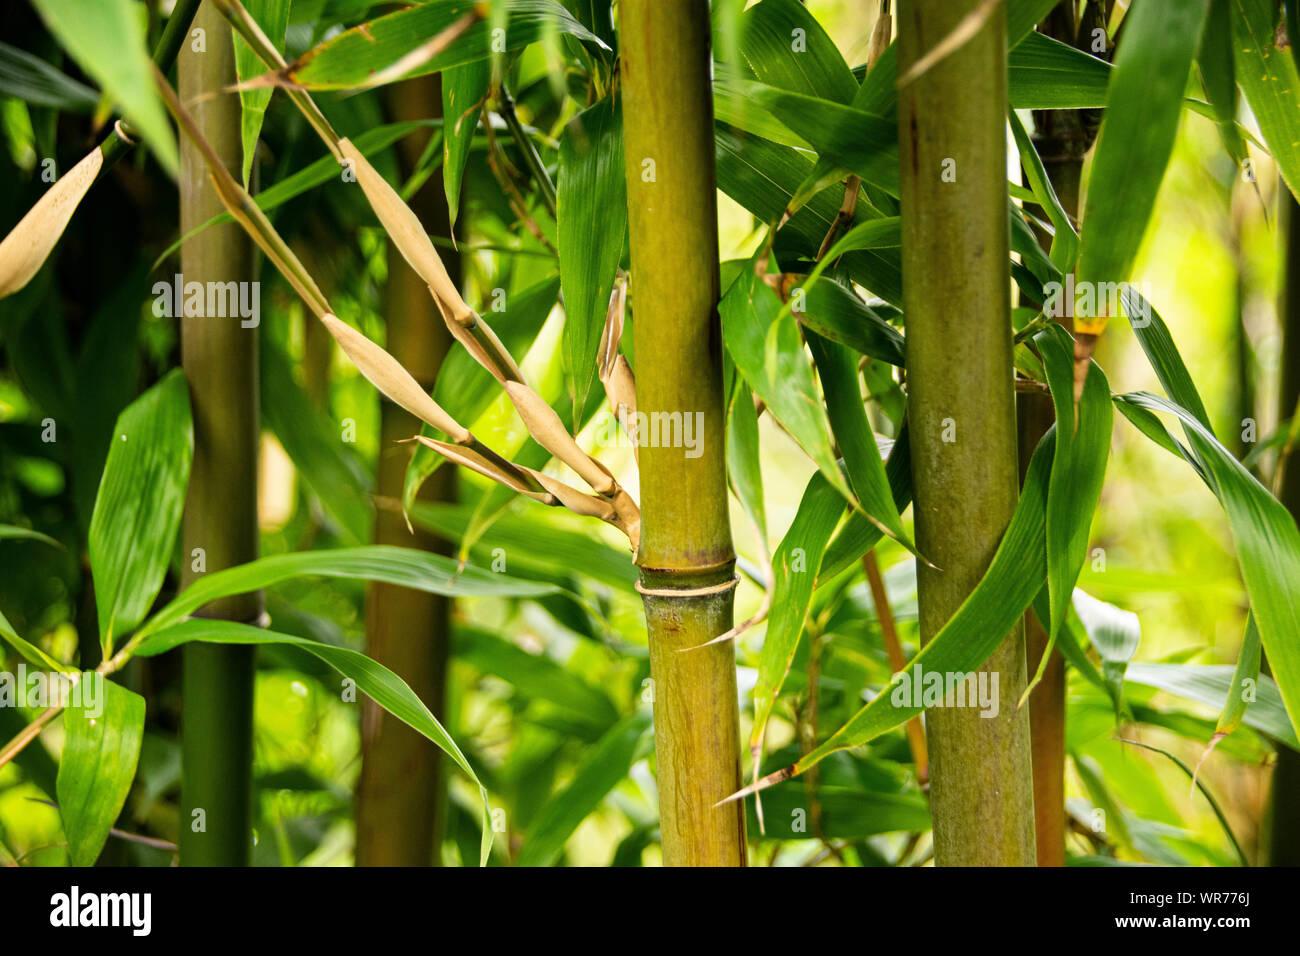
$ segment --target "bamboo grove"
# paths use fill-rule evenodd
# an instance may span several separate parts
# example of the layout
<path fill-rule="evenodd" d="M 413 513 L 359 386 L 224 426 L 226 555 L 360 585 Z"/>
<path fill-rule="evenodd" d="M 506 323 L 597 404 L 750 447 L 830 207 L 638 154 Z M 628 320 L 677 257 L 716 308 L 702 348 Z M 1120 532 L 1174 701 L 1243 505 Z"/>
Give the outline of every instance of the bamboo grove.
<path fill-rule="evenodd" d="M 0 856 L 17 864 L 368 865 L 1250 865 L 1300 862 L 1294 807 L 1300 793 L 1300 470 L 1291 459 L 1300 431 L 1300 52 L 1300 4 L 1270 0 L 809 0 L 423 0 L 26 0 L 0 48 L 0 351 Z"/>

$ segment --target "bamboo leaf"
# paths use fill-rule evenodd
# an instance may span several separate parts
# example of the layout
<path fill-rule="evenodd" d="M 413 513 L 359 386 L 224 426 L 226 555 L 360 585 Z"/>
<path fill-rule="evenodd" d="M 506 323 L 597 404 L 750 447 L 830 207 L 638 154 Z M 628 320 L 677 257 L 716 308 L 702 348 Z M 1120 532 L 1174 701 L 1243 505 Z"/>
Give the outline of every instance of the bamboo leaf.
<path fill-rule="evenodd" d="M 1124 40 L 1119 47 L 1094 159 L 1086 203 L 1078 277 L 1085 282 L 1110 282 L 1128 279 L 1155 202 L 1157 191 L 1173 149 L 1188 75 L 1198 47 L 1209 0 L 1189 0 L 1171 5 L 1139 0 L 1126 16 Z M 1091 317 L 1076 316 L 1076 330 L 1097 335 L 1105 324 L 1105 315 Z"/>
<path fill-rule="evenodd" d="M 793 521 L 773 557 L 773 599 L 761 654 L 758 677 L 754 692 L 754 720 L 750 744 L 752 750 L 761 746 L 767 722 L 789 671 L 802 635 L 821 563 L 831 536 L 844 511 L 844 496 L 819 473 L 815 473 L 809 481 Z"/>
<path fill-rule="evenodd" d="M 97 178 L 102 166 L 103 155 L 99 149 L 93 149 L 71 170 L 57 179 L 0 244 L 0 299 L 13 294 L 25 287 L 42 267 L 61 237 L 78 205 Z"/>
<path fill-rule="evenodd" d="M 177 146 L 154 84 L 150 58 L 145 46 L 143 10 L 130 0 L 32 0 L 47 26 L 82 69 L 120 106 L 126 118 L 142 135 L 169 174 L 175 178 L 179 165 Z"/>
<path fill-rule="evenodd" d="M 904 361 L 904 337 L 882 316 L 881 311 L 865 304 L 853 291 L 834 281 L 802 282 L 803 298 L 802 308 L 795 315 L 801 324 L 818 335 L 869 357 L 901 367 Z M 863 225 L 870 225 L 885 220 L 873 220 Z"/>
<path fill-rule="evenodd" d="M 282 644 L 297 647 L 315 656 L 355 683 L 357 688 L 386 711 L 426 737 L 448 755 L 479 789 L 482 800 L 482 839 L 480 865 L 485 865 L 493 842 L 487 792 L 458 746 L 412 689 L 397 675 L 378 662 L 357 651 L 230 621 L 196 618 L 156 630 L 135 649 L 138 656 L 153 656 L 194 641 L 241 645 Z"/>
<path fill-rule="evenodd" d="M 65 740 L 57 777 L 57 795 L 67 841 L 71 866 L 94 865 L 125 802 L 134 778 L 143 736 L 145 702 L 142 697 L 97 675 L 85 675 L 83 681 L 95 680 L 102 695 L 102 711 L 83 698 L 80 706 L 70 706 L 63 713 Z"/>
<path fill-rule="evenodd" d="M 1270 0 L 1231 0 L 1233 51 L 1236 63 L 1236 77 L 1283 177 L 1293 194 L 1300 195 L 1300 78 L 1295 61 L 1277 42 L 1277 5 Z M 1299 38 L 1291 38 L 1290 43 L 1300 42 Z"/>
<path fill-rule="evenodd" d="M 1263 644 L 1289 715 L 1294 723 L 1300 713 L 1300 646 L 1294 639 L 1300 632 L 1300 533 L 1292 516 L 1193 414 L 1171 401 L 1146 393 L 1128 393 L 1115 400 L 1178 417 L 1184 426 L 1193 452 L 1205 470 L 1211 488 L 1222 505 L 1231 528 L 1246 589 Z"/>
<path fill-rule="evenodd" d="M 576 407 L 584 406 L 597 372 L 597 354 L 612 288 L 627 238 L 627 200 L 622 137 L 621 111 L 610 97 L 580 113 L 567 125 L 560 142 L 556 202 L 561 282 L 565 307 L 564 336 Z"/>
<path fill-rule="evenodd" d="M 851 510 L 847 519 L 828 547 L 817 582 L 818 589 L 842 573 L 876 545 L 884 535 L 879 526 L 872 522 L 860 510 Z M 893 444 L 886 465 L 886 473 L 895 506 L 901 515 L 912 501 L 910 445 L 905 428 Z"/>
<path fill-rule="evenodd" d="M 923 833 L 931 828 L 929 803 L 923 794 L 917 792 L 897 793 L 879 792 L 835 785 L 820 785 L 816 791 L 816 800 L 820 810 L 819 832 L 828 839 L 857 840 L 884 833 Z M 767 839 L 788 840 L 807 839 L 807 834 L 798 829 L 808 811 L 809 795 L 799 788 L 776 789 L 763 798 Z M 758 831 L 757 816 L 750 807 L 750 832 Z"/>
<path fill-rule="evenodd" d="M 1123 706 L 1123 684 L 1126 671 L 1139 646 L 1141 631 L 1137 615 L 1091 597 L 1079 588 L 1073 592 L 1073 606 L 1090 641 L 1102 659 L 1102 678 L 1114 703 L 1117 717 Z"/>
<path fill-rule="evenodd" d="M 60 662 L 40 648 L 21 637 L 13 627 L 10 621 L 0 611 L 0 637 L 4 638 L 19 654 L 29 662 L 43 669 L 53 672 L 68 674 L 73 674 L 77 673 L 76 669 Z"/>
<path fill-rule="evenodd" d="M 1063 273 L 1072 270 L 1078 255 L 1079 237 L 1068 214 L 1061 205 L 1033 142 L 1018 115 L 1013 111 L 1009 113 L 1010 124 L 1019 152 L 1022 166 L 1037 202 L 1046 212 L 1051 221 L 1054 231 L 1050 255 L 1052 263 Z"/>
<path fill-rule="evenodd" d="M 134 628 L 143 620 L 162 586 L 182 516 L 194 445 L 188 385 L 181 370 L 174 370 L 124 410 L 117 420 L 89 528 L 89 553 L 102 647 L 107 658 L 116 638 Z"/>
<path fill-rule="evenodd" d="M 754 391 L 767 405 L 770 411 L 814 462 L 830 484 L 851 500 L 852 495 L 841 473 L 832 449 L 826 421 L 795 321 L 789 313 L 782 310 L 780 300 L 749 268 L 745 268 L 722 299 L 719 307 L 725 344 L 737 368 Z"/>
<path fill-rule="evenodd" d="M 443 32 L 472 11 L 475 5 L 467 0 L 432 0 L 370 21 L 330 37 L 291 63 L 285 72 L 286 79 L 310 89 L 341 89 L 363 85 L 374 73 L 386 69 Z M 446 49 L 407 73 L 406 77 L 419 76 L 490 58 L 491 54 L 521 49 L 550 31 L 568 34 L 599 47 L 606 45 L 574 18 L 555 0 L 509 0 L 503 5 L 508 15 L 504 37 L 504 50 L 494 49 L 491 30 L 497 27 L 488 19 L 479 19 Z"/>
<path fill-rule="evenodd" d="M 45 60 L 5 43 L 0 43 L 0 94 L 14 97 L 35 106 L 46 106 L 66 112 L 92 113 L 98 102 L 96 91 L 73 79 Z"/>
<path fill-rule="evenodd" d="M 1068 331 L 1054 323 L 1034 338 L 1043 358 L 1058 423 L 1054 462 L 1049 486 L 1047 510 L 1047 550 L 1050 609 L 1049 634 L 1056 635 L 1063 621 L 1088 549 L 1088 538 L 1103 484 L 1110 445 L 1113 417 L 1109 385 L 1098 364 L 1090 361 L 1082 395 L 1076 407 L 1074 400 L 1074 343 Z"/>
<path fill-rule="evenodd" d="M 764 501 L 758 421 L 752 393 L 738 375 L 734 381 L 727 413 L 727 474 L 734 494 L 758 530 L 761 548 L 767 548 L 767 525 Z"/>
<path fill-rule="evenodd" d="M 618 720 L 618 714 L 605 691 L 592 685 L 544 654 L 531 653 L 493 632 L 481 628 L 457 627 L 455 644 L 457 660 L 463 660 L 483 673 L 507 682 L 525 699 L 545 701 L 603 732 Z"/>
<path fill-rule="evenodd" d="M 488 91 L 491 77 L 490 65 L 487 60 L 479 60 L 444 70 L 441 77 L 441 88 L 443 127 L 443 179 L 449 214 L 449 221 L 454 230 L 458 215 L 464 171 L 474 134 L 478 127 L 484 99 Z"/>
<path fill-rule="evenodd" d="M 273 92 L 270 88 L 254 89 L 241 88 L 239 92 L 241 104 L 241 138 L 243 150 L 242 173 L 243 184 L 247 188 L 254 156 L 265 114 Z M 273 44 L 282 48 L 289 18 L 290 0 L 243 0 L 243 6 Z M 236 31 L 232 31 L 234 45 L 236 74 L 241 83 L 261 74 L 265 68 L 259 56 Z"/>
<path fill-rule="evenodd" d="M 1046 580 L 1046 497 L 1055 441 L 1055 427 L 1047 433 L 1033 456 L 1016 510 L 984 577 L 949 621 L 909 663 L 906 670 L 913 680 L 919 680 L 918 668 L 929 672 L 966 673 L 975 671 L 1004 638 L 1024 612 Z M 765 778 L 763 783 L 774 782 L 806 771 L 834 752 L 867 743 L 922 712 L 923 707 L 894 702 L 888 686 L 835 733 L 791 767 Z"/>
<path fill-rule="evenodd" d="M 376 545 L 356 548 L 325 550 L 274 555 L 231 568 L 210 573 L 193 583 L 153 616 L 137 635 L 142 637 L 177 623 L 206 604 L 219 598 L 259 590 L 295 577 L 316 576 L 380 581 L 448 597 L 540 597 L 558 592 L 554 586 L 527 581 L 472 567 L 459 568 L 456 561 L 444 556 L 406 548 Z"/>
<path fill-rule="evenodd" d="M 1124 677 L 1129 682 L 1162 690 L 1203 704 L 1213 709 L 1220 708 L 1229 695 L 1233 694 L 1236 668 L 1229 666 L 1134 662 L 1128 668 Z M 1288 716 L 1276 683 L 1266 675 L 1260 675 L 1256 689 L 1256 699 L 1241 717 L 1244 724 L 1295 750 L 1300 750 L 1300 740 Z"/>
<path fill-rule="evenodd" d="M 741 55 L 751 74 L 763 84 L 848 104 L 858 92 L 858 85 L 837 47 L 806 7 L 797 0 L 763 0 L 743 12 L 740 23 Z"/>
<path fill-rule="evenodd" d="M 855 356 L 846 348 L 810 332 L 806 338 L 821 381 L 832 432 L 844 461 L 848 481 L 863 511 L 889 535 L 915 553 L 915 546 L 903 527 L 901 516 L 895 507 L 883 461 L 864 407 Z"/>
<path fill-rule="evenodd" d="M 1250 703 L 1257 695 L 1253 692 L 1259 683 L 1261 660 L 1261 638 L 1253 615 L 1248 615 L 1246 632 L 1224 704 L 1215 729 L 1215 737 L 1229 735 L 1240 726 Z"/>
<path fill-rule="evenodd" d="M 515 862 L 515 866 L 550 866 L 559 858 L 569 836 L 619 782 L 626 778 L 633 764 L 648 753 L 652 745 L 651 722 L 648 714 L 636 713 L 616 723 L 580 761 L 569 784 L 550 798 L 538 812 Z"/>
<path fill-rule="evenodd" d="M 1045 35 L 1031 32 L 1010 52 L 1008 64 L 1008 93 L 1010 105 L 1015 109 L 1069 109 L 1101 107 L 1105 105 L 1112 68 L 1107 62 Z"/>
<path fill-rule="evenodd" d="M 1205 429 L 1213 433 L 1208 414 L 1195 384 L 1165 322 L 1146 299 L 1129 287 L 1122 294 L 1122 303 L 1127 314 L 1136 317 L 1131 323 L 1136 337 L 1165 391 L 1172 400 L 1192 414 Z"/>
<path fill-rule="evenodd" d="M 1206 97 L 1212 107 L 1216 123 L 1225 148 L 1239 167 L 1248 156 L 1246 144 L 1236 123 L 1238 99 L 1234 60 L 1233 18 L 1230 0 L 1211 0 L 1206 26 L 1197 60 L 1197 64 Z"/>

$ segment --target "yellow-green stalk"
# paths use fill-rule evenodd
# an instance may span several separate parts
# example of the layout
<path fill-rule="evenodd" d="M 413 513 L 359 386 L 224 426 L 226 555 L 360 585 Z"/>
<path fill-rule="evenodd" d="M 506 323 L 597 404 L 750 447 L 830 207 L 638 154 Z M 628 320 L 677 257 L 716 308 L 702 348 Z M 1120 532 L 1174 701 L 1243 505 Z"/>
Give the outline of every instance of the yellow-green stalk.
<path fill-rule="evenodd" d="M 642 530 L 637 556 L 649 636 L 663 855 L 666 865 L 740 866 L 746 861 L 743 803 L 716 804 L 741 786 L 735 652 L 729 641 L 685 653 L 732 628 L 734 569 L 725 469 L 718 261 L 709 17 L 707 0 L 624 0 L 620 5 L 621 74 L 631 253 L 630 293 L 634 318 L 637 410 L 642 413 L 703 414 L 702 455 L 687 459 L 682 448 L 640 447 Z"/>
<path fill-rule="evenodd" d="M 933 638 L 984 575 L 1019 497 L 1008 274 L 1009 230 L 1006 164 L 1007 66 L 1005 5 L 974 0 L 913 0 L 898 9 L 900 97 L 899 118 L 906 359 L 917 546 L 935 565 L 918 564 L 921 640 Z M 1025 638 L 1019 624 L 982 668 L 998 675 L 998 712 L 986 718 L 975 708 L 932 708 L 927 715 L 935 860 L 938 865 L 1035 865 L 1035 848 L 1028 712 L 1016 706 L 1026 686 Z M 973 24 L 979 26 L 959 44 L 949 40 Z"/>

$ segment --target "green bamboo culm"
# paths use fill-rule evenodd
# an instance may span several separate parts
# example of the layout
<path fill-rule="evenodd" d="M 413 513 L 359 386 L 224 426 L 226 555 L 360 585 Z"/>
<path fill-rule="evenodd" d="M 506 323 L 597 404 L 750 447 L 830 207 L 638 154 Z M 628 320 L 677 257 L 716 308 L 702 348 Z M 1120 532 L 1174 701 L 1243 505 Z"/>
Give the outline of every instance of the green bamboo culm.
<path fill-rule="evenodd" d="M 1288 189 L 1282 188 L 1278 199 L 1283 270 L 1280 314 L 1283 337 L 1281 379 L 1279 391 L 1279 421 L 1286 422 L 1294 416 L 1300 399 L 1300 207 Z M 1269 804 L 1262 829 L 1261 847 L 1267 864 L 1273 866 L 1300 866 L 1300 816 L 1294 810 L 1300 797 L 1300 753 L 1280 744 L 1270 787 Z M 1300 521 L 1300 456 L 1294 447 L 1284 463 L 1282 481 L 1276 491 L 1280 500 L 1296 518 Z"/>
<path fill-rule="evenodd" d="M 906 355 L 917 545 L 934 567 L 918 563 L 919 610 L 922 641 L 929 641 L 955 612 L 984 574 L 1018 501 L 1017 446 L 1007 263 L 1009 239 L 1006 135 L 1007 97 L 1005 5 L 972 0 L 913 0 L 899 6 L 900 160 Z M 1028 710 L 1016 707 L 1027 682 L 1024 631 L 1019 624 L 982 668 L 998 678 L 998 715 L 984 718 L 975 708 L 933 708 L 927 715 L 935 862 L 947 866 L 1034 865 L 1036 860 Z M 971 37 L 957 44 L 950 39 L 971 15 L 985 18 Z"/>
<path fill-rule="evenodd" d="M 361 866 L 438 866 L 446 813 L 446 792 L 441 751 L 429 740 L 366 699 L 362 719 L 362 767 L 356 797 L 356 865 Z M 439 719 L 444 718 L 453 599 L 376 581 L 369 586 L 367 600 L 367 653 L 405 679 Z M 424 281 L 402 261 L 396 247 L 390 246 L 386 295 L 387 349 L 429 393 L 452 340 Z M 377 495 L 401 500 L 407 461 L 398 442 L 419 433 L 420 421 L 393 402 L 381 402 L 381 449 L 376 471 Z M 441 89 L 438 77 L 426 75 L 387 87 L 386 99 L 393 121 L 406 121 L 441 115 Z M 376 515 L 374 543 L 412 547 L 450 555 L 450 544 L 423 530 L 409 531 L 401 513 L 384 507 Z M 440 170 L 412 197 L 411 207 L 430 234 L 449 235 L 451 230 Z M 427 501 L 454 500 L 455 469 L 441 467 L 423 483 L 419 499 Z M 416 170 L 428 136 L 410 136 L 398 144 L 403 178 Z M 460 275 L 459 254 L 445 249 L 439 252 L 454 282 Z"/>
<path fill-rule="evenodd" d="M 183 523 L 182 585 L 188 585 L 204 574 L 254 560 L 258 555 L 257 490 L 258 433 L 257 328 L 242 328 L 238 317 L 195 317 L 181 319 L 182 363 L 190 388 L 194 420 L 195 451 Z M 251 857 L 251 802 L 253 647 L 189 644 L 183 650 L 181 862 L 185 865 L 247 866 Z M 215 7 L 205 0 L 193 24 L 206 32 L 206 52 L 196 52 L 186 43 L 178 59 L 179 95 L 192 109 L 202 134 L 237 179 L 241 164 L 240 103 L 238 95 L 224 90 L 236 81 L 231 30 Z M 254 278 L 251 242 L 236 223 L 211 227 L 186 240 L 180 253 L 184 282 L 248 282 Z M 204 158 L 188 139 L 181 140 L 181 234 L 186 235 L 225 210 L 209 181 Z M 251 623 L 259 622 L 264 607 L 260 591 L 215 601 L 200 611 L 201 616 Z"/>
<path fill-rule="evenodd" d="M 715 172 L 710 73 L 710 26 L 707 0 L 623 0 L 620 6 L 621 66 L 638 412 L 702 414 L 702 455 L 688 459 L 683 448 L 643 447 L 639 450 L 642 528 L 638 557 L 649 639 L 663 856 L 665 865 L 740 866 L 746 863 L 743 803 L 716 804 L 741 786 L 740 742 L 734 650 L 729 642 L 689 651 L 732 628 L 735 560 L 729 524 L 725 460 Z"/>

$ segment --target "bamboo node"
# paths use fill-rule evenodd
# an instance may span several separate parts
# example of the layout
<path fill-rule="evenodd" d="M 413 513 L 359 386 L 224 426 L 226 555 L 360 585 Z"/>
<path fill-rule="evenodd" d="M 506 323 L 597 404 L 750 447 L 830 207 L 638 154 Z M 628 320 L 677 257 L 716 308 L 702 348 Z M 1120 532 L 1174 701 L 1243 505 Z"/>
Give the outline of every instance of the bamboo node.
<path fill-rule="evenodd" d="M 733 576 L 731 579 L 714 585 L 694 588 L 646 588 L 639 579 L 633 583 L 637 592 L 644 596 L 678 598 L 700 597 L 726 593 L 733 590 L 738 586 L 739 576 Z"/>

